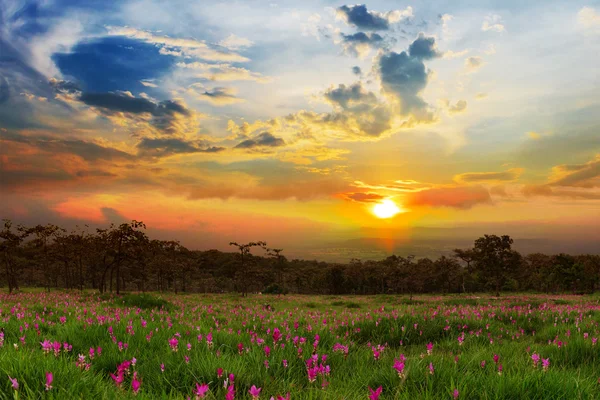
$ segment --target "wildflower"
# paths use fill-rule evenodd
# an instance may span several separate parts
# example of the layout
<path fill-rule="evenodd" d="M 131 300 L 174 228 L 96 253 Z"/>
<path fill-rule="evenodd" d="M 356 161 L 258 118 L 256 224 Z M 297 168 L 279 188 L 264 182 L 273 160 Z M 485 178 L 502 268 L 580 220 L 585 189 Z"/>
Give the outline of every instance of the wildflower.
<path fill-rule="evenodd" d="M 374 390 L 369 387 L 369 396 L 368 396 L 370 400 L 378 400 L 382 392 L 382 386 L 380 386 L 375 390 Z"/>
<path fill-rule="evenodd" d="M 164 373 L 165 367 L 164 363 L 161 363 L 160 368 L 162 373 Z"/>
<path fill-rule="evenodd" d="M 239 343 L 238 346 L 238 353 L 241 355 L 243 353 L 244 347 L 243 343 Z"/>
<path fill-rule="evenodd" d="M 264 360 L 264 364 L 266 369 L 269 369 L 269 362 L 268 360 Z"/>
<path fill-rule="evenodd" d="M 486 365 L 486 361 L 484 360 L 482 360 L 480 364 L 481 368 L 484 369 Z"/>
<path fill-rule="evenodd" d="M 265 346 L 264 348 L 264 352 L 266 357 L 269 357 L 270 355 L 271 350 L 269 346 Z"/>
<path fill-rule="evenodd" d="M 187 356 L 184 356 L 184 357 L 186 364 L 189 364 L 190 359 L 189 356 L 185 355 Z"/>
<path fill-rule="evenodd" d="M 403 361 L 395 359 L 394 361 L 393 368 L 397 371 L 398 375 L 400 378 L 404 378 L 404 373 L 405 365 Z"/>
<path fill-rule="evenodd" d="M 254 384 L 249 390 L 249 392 L 253 399 L 255 400 L 259 398 L 261 390 L 263 389 L 259 388 L 257 388 Z"/>
<path fill-rule="evenodd" d="M 547 371 L 550 365 L 550 361 L 548 357 L 547 359 L 542 359 L 542 364 L 544 372 L 545 371 Z"/>
<path fill-rule="evenodd" d="M 499 360 L 499 356 L 496 354 L 494 354 L 493 359 L 494 363 L 497 364 L 498 364 Z"/>
<path fill-rule="evenodd" d="M 168 340 L 169 347 L 170 346 L 172 351 L 175 352 L 178 350 L 178 339 L 174 337 Z"/>
<path fill-rule="evenodd" d="M 223 370 L 222 368 L 218 368 L 217 371 L 217 377 L 220 378 L 223 376 Z"/>
<path fill-rule="evenodd" d="M 9 375 L 8 377 L 11 382 L 12 387 L 14 390 L 18 390 L 19 389 L 19 385 L 17 379 L 18 378 L 11 378 Z"/>
<path fill-rule="evenodd" d="M 209 388 L 208 384 L 204 384 L 204 383 L 201 385 L 197 383 L 196 384 L 196 390 L 194 394 L 196 395 L 196 399 L 204 398 L 209 390 Z"/>
<path fill-rule="evenodd" d="M 502 364 L 498 364 L 498 368 L 497 366 L 498 371 L 498 375 L 502 375 L 503 369 L 503 368 Z"/>
<path fill-rule="evenodd" d="M 288 361 L 284 359 L 282 362 L 283 363 L 283 367 L 286 368 L 288 367 Z"/>
<path fill-rule="evenodd" d="M 48 391 L 52 389 L 52 387 L 51 385 L 53 381 L 53 374 L 50 372 L 46 372 L 46 381 L 45 385 L 46 391 Z"/>
<path fill-rule="evenodd" d="M 131 361 L 132 366 L 136 367 L 135 366 L 137 362 L 137 360 L 134 356 Z"/>
<path fill-rule="evenodd" d="M 90 359 L 94 359 L 95 355 L 95 350 L 92 346 L 89 350 L 89 355 Z"/>
<path fill-rule="evenodd" d="M 191 351 L 192 347 L 191 343 L 187 343 L 187 350 L 190 351 Z"/>
<path fill-rule="evenodd" d="M 453 393 L 453 397 L 454 399 L 458 399 L 459 397 L 459 393 L 458 389 L 454 389 Z"/>
<path fill-rule="evenodd" d="M 537 368 L 538 364 L 540 360 L 540 356 L 536 353 L 533 353 L 531 356 L 532 360 L 533 360 L 534 368 Z"/>
<path fill-rule="evenodd" d="M 430 355 L 432 354 L 433 346 L 433 342 L 432 344 L 431 342 L 426 345 L 427 350 L 427 354 Z"/>
<path fill-rule="evenodd" d="M 137 379 L 137 372 L 134 372 L 133 374 L 132 385 L 132 389 L 134 393 L 137 393 L 139 390 L 141 385 L 141 381 Z"/>
<path fill-rule="evenodd" d="M 233 400 L 235 396 L 235 392 L 234 385 L 232 384 L 227 387 L 227 392 L 225 398 L 227 400 Z"/>
<path fill-rule="evenodd" d="M 117 387 L 120 387 L 124 380 L 124 378 L 123 371 L 118 371 L 117 375 L 115 375 L 111 373 L 110 375 Z"/>
<path fill-rule="evenodd" d="M 429 371 L 430 375 L 433 375 L 434 373 L 434 368 L 433 363 L 429 363 Z"/>
<path fill-rule="evenodd" d="M 277 395 L 277 400 L 289 400 L 291 399 L 290 394 L 289 392 L 288 392 L 285 397 L 280 395 Z"/>

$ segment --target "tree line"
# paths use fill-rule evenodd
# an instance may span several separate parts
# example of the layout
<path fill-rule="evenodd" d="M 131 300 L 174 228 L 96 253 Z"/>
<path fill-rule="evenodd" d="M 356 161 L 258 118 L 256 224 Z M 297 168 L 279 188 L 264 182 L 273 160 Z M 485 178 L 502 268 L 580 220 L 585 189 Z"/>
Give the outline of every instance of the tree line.
<path fill-rule="evenodd" d="M 69 231 L 51 224 L 28 227 L 4 219 L 0 236 L 1 270 L 0 286 L 6 285 L 10 294 L 22 287 L 43 287 L 49 291 L 54 288 L 77 289 L 92 289 L 102 292 L 142 291 L 209 292 L 331 294 L 398 294 L 480 292 L 523 291 L 585 293 L 593 293 L 600 285 L 600 255 L 536 254 L 523 255 L 512 249 L 513 240 L 508 236 L 485 235 L 477 239 L 471 249 L 455 249 L 452 254 L 435 259 L 393 255 L 378 261 L 354 259 L 344 264 L 295 259 L 289 261 L 281 249 L 269 248 L 264 241 L 245 243 L 230 242 L 233 252 L 189 250 L 178 242 L 152 239 L 145 232 L 144 222 L 134 221 L 91 231 L 86 227 Z"/>

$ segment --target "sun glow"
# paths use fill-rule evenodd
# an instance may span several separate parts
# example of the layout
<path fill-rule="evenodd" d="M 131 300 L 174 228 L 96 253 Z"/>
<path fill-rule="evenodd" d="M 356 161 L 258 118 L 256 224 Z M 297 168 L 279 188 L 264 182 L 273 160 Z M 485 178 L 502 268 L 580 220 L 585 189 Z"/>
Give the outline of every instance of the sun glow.
<path fill-rule="evenodd" d="M 401 212 L 401 210 L 392 200 L 386 199 L 378 203 L 373 207 L 372 212 L 379 218 L 385 219 L 386 218 L 390 218 L 397 214 Z"/>

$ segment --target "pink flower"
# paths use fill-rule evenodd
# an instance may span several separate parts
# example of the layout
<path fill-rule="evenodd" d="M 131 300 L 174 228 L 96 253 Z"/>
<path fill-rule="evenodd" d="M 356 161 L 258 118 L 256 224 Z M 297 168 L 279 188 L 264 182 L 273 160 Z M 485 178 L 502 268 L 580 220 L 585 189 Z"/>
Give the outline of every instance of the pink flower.
<path fill-rule="evenodd" d="M 258 388 L 254 385 L 252 385 L 252 386 L 249 391 L 249 392 L 253 399 L 255 399 L 255 400 L 259 398 L 261 390 L 263 389 L 259 388 Z"/>
<path fill-rule="evenodd" d="M 283 363 L 283 367 L 286 368 L 288 367 L 288 361 L 284 359 L 282 362 Z"/>
<path fill-rule="evenodd" d="M 264 348 L 264 352 L 266 356 L 267 357 L 271 356 L 270 355 L 271 350 L 269 346 L 265 346 Z"/>
<path fill-rule="evenodd" d="M 117 374 L 118 375 L 115 375 L 111 373 L 110 375 L 117 387 L 120 387 L 124 380 L 124 372 L 121 370 L 119 370 Z"/>
<path fill-rule="evenodd" d="M 227 390 L 225 398 L 227 400 L 233 400 L 235 396 L 235 392 L 234 385 L 232 384 L 227 387 Z"/>
<path fill-rule="evenodd" d="M 141 381 L 137 379 L 137 372 L 134 372 L 133 374 L 132 385 L 132 389 L 134 393 L 137 393 L 139 390 L 141 385 Z"/>
<path fill-rule="evenodd" d="M 194 394 L 196 395 L 196 399 L 204 398 L 209 390 L 209 385 L 204 383 L 201 385 L 197 383 L 196 384 L 196 390 Z"/>
<path fill-rule="evenodd" d="M 160 368 L 162 373 L 164 373 L 165 367 L 164 363 L 161 363 Z"/>
<path fill-rule="evenodd" d="M 540 358 L 540 356 L 538 354 L 534 353 L 531 355 L 532 361 L 533 359 L 534 368 L 536 368 L 539 362 Z"/>
<path fill-rule="evenodd" d="M 432 354 L 433 347 L 433 343 L 429 342 L 431 343 L 428 343 L 426 347 L 427 351 L 427 354 L 430 355 Z"/>
<path fill-rule="evenodd" d="M 18 378 L 12 378 L 9 376 L 8 376 L 10 381 L 11 381 L 12 388 L 15 390 L 17 390 L 19 389 L 19 385 L 17 379 Z"/>
<path fill-rule="evenodd" d="M 503 369 L 503 368 L 502 364 L 498 364 L 498 368 L 497 366 L 498 371 L 498 375 L 502 375 Z"/>
<path fill-rule="evenodd" d="M 368 396 L 370 400 L 378 400 L 382 392 L 382 386 L 380 386 L 375 390 L 374 390 L 369 387 L 369 396 Z"/>
<path fill-rule="evenodd" d="M 484 360 L 482 360 L 480 364 L 481 368 L 484 369 L 486 365 L 486 361 Z"/>
<path fill-rule="evenodd" d="M 218 378 L 221 378 L 223 375 L 223 370 L 222 368 L 218 368 L 217 370 L 217 374 Z"/>
<path fill-rule="evenodd" d="M 458 389 L 454 389 L 453 394 L 454 399 L 458 399 L 459 395 L 459 393 Z"/>
<path fill-rule="evenodd" d="M 291 396 L 290 398 L 290 393 L 288 392 L 285 397 L 280 395 L 277 395 L 277 400 L 290 400 Z"/>
<path fill-rule="evenodd" d="M 397 372 L 399 377 L 402 378 L 404 377 L 404 373 L 405 365 L 403 361 L 395 359 L 394 362 L 393 367 Z"/>
<path fill-rule="evenodd" d="M 493 359 L 493 360 L 497 365 L 499 361 L 499 356 L 496 354 L 494 354 Z"/>
<path fill-rule="evenodd" d="M 53 381 L 53 374 L 50 372 L 46 372 L 46 382 L 45 386 L 46 390 L 47 391 L 51 389 L 52 389 L 52 387 L 51 385 Z"/>
<path fill-rule="evenodd" d="M 433 363 L 430 363 L 429 366 L 429 371 L 430 375 L 433 375 L 434 373 L 434 368 Z"/>
<path fill-rule="evenodd" d="M 548 357 L 547 359 L 542 359 L 542 364 L 544 372 L 545 371 L 547 371 L 550 365 L 550 361 Z"/>

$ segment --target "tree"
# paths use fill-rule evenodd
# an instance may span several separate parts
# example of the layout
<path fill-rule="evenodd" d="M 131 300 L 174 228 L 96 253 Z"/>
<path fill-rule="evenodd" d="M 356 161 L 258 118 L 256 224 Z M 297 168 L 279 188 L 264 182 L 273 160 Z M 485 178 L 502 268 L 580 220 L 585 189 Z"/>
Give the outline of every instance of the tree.
<path fill-rule="evenodd" d="M 236 274 L 236 284 L 238 281 L 238 276 L 245 272 L 245 268 L 247 267 L 247 263 L 248 259 L 251 255 L 251 251 L 252 247 L 260 247 L 265 248 L 267 244 L 263 241 L 259 241 L 257 242 L 252 242 L 245 244 L 240 244 L 236 242 L 230 242 L 229 245 L 237 247 L 240 253 L 240 268 Z M 243 285 L 242 292 L 244 298 L 247 294 L 247 285 Z"/>
<path fill-rule="evenodd" d="M 277 283 L 281 290 L 285 294 L 286 292 L 286 285 L 284 277 L 285 270 L 285 266 L 287 262 L 286 257 L 281 254 L 284 249 L 274 249 L 266 248 L 267 254 L 269 256 L 276 262 L 274 264 L 276 268 Z"/>
<path fill-rule="evenodd" d="M 27 234 L 25 228 L 19 225 L 16 233 L 12 229 L 12 222 L 7 219 L 3 219 L 4 224 L 3 229 L 0 233 L 0 252 L 2 252 L 5 269 L 5 273 L 9 289 L 9 293 L 19 289 L 18 280 L 18 269 L 16 256 L 20 246 Z"/>
<path fill-rule="evenodd" d="M 500 296 L 500 291 L 506 281 L 513 273 L 517 268 L 520 261 L 520 254 L 512 250 L 513 239 L 506 235 L 499 237 L 495 235 L 485 235 L 475 241 L 473 252 L 475 256 L 475 264 L 477 269 L 483 273 L 483 276 L 487 277 L 488 284 L 494 289 L 496 296 Z"/>
<path fill-rule="evenodd" d="M 471 264 L 475 261 L 475 252 L 471 249 L 453 249 L 454 257 L 459 259 L 466 264 L 466 274 L 464 269 L 461 274 L 461 283 L 462 291 L 466 293 L 465 280 L 466 276 L 473 273 L 472 266 Z"/>

